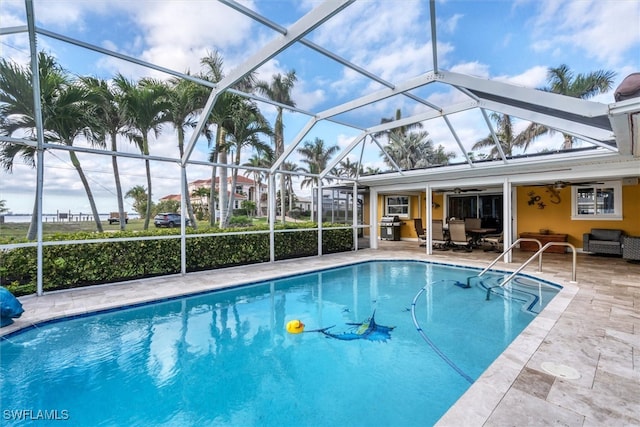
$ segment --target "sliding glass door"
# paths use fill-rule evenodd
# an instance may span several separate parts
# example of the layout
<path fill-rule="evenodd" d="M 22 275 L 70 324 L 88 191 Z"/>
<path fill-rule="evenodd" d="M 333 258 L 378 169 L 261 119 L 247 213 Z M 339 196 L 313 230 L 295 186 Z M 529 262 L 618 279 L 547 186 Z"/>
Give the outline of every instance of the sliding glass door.
<path fill-rule="evenodd" d="M 475 218 L 482 218 L 482 227 L 495 228 L 501 232 L 503 225 L 503 198 L 502 194 L 476 194 L 472 195 L 468 194 L 466 195 L 452 195 L 448 197 L 447 214 L 447 218 L 455 217 L 456 219 Z"/>

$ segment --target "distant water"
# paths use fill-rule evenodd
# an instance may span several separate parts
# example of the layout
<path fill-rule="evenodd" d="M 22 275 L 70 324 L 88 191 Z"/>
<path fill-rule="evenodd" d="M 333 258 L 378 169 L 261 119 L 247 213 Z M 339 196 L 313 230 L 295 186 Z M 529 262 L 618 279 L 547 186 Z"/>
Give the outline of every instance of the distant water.
<path fill-rule="evenodd" d="M 44 222 L 72 222 L 93 221 L 93 215 L 88 213 L 74 213 L 70 214 L 66 213 L 67 214 L 44 214 L 42 217 Z M 29 223 L 31 220 L 31 214 L 4 214 L 4 223 Z M 109 218 L 110 214 L 99 214 L 100 220 L 105 222 Z M 137 215 L 128 214 L 129 219 L 138 219 Z"/>

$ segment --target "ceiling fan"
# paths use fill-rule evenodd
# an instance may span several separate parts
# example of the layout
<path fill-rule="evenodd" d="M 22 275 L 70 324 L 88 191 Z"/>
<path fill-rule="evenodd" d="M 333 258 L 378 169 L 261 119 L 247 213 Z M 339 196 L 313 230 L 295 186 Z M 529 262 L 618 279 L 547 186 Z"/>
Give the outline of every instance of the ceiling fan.
<path fill-rule="evenodd" d="M 472 188 L 465 188 L 455 187 L 457 188 L 449 189 L 441 189 L 436 192 L 443 193 L 445 192 L 458 194 L 469 192 L 479 192 L 483 191 L 482 189 Z"/>
<path fill-rule="evenodd" d="M 553 183 L 539 184 L 533 186 L 539 186 L 543 187 L 552 188 L 555 190 L 559 190 L 563 189 L 568 186 L 575 186 L 603 184 L 604 183 L 592 181 L 588 182 L 576 182 L 562 181 L 560 180 Z"/>

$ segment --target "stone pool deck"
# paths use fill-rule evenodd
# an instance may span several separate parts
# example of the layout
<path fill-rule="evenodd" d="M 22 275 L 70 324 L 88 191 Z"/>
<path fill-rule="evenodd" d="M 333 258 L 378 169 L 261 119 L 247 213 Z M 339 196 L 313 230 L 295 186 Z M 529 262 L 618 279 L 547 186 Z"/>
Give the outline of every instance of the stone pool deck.
<path fill-rule="evenodd" d="M 532 426 L 551 425 L 574 426 L 640 426 L 640 264 L 633 264 L 617 258 L 578 254 L 577 283 L 571 283 L 571 254 L 546 254 L 543 258 L 543 272 L 537 272 L 537 262 L 525 268 L 525 273 L 560 284 L 564 289 L 437 423 L 441 426 Z M 475 250 L 470 253 L 449 251 L 427 256 L 417 242 L 380 242 L 378 249 L 366 249 L 356 252 L 254 265 L 149 279 L 49 293 L 41 297 L 29 296 L 20 298 L 26 313 L 12 325 L 1 329 L 0 336 L 48 320 L 209 290 L 358 262 L 379 259 L 414 259 L 480 267 L 486 266 L 497 254 Z M 494 268 L 513 270 L 532 253 L 515 251 L 513 264 L 498 263 Z"/>

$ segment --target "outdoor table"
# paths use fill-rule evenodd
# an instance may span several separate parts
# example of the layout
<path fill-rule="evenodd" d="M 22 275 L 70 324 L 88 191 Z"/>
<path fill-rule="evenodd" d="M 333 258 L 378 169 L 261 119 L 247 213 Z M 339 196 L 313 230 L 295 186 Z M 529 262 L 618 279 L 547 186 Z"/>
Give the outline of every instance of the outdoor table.
<path fill-rule="evenodd" d="M 488 234 L 493 233 L 497 231 L 497 229 L 493 228 L 476 228 L 474 229 L 470 229 L 469 232 L 472 236 L 472 244 L 477 247 L 481 241 L 482 237 Z"/>

